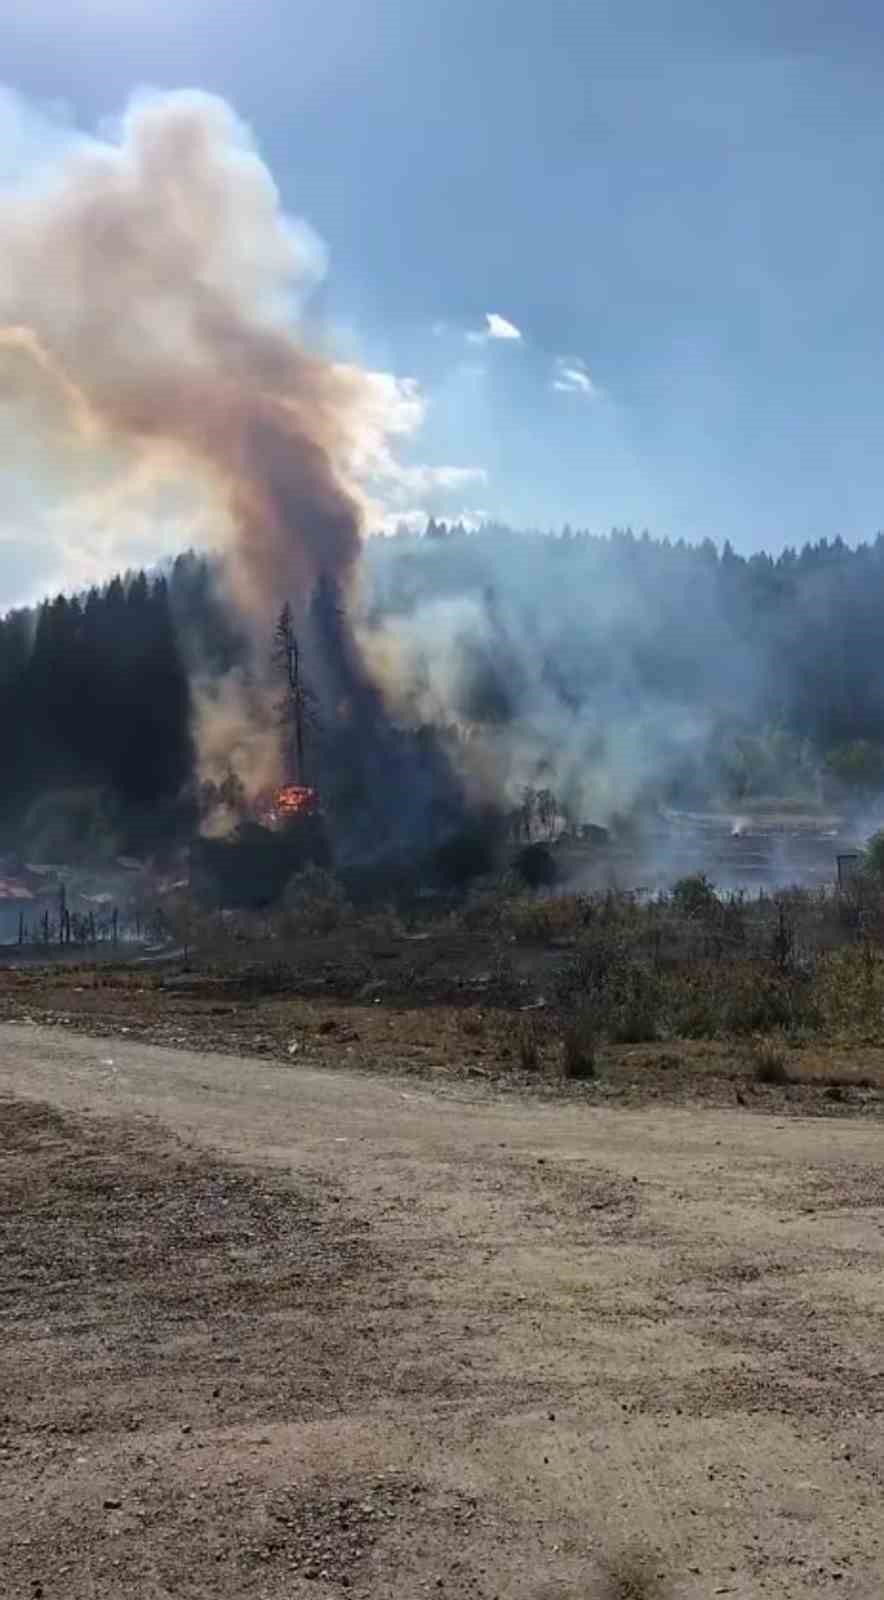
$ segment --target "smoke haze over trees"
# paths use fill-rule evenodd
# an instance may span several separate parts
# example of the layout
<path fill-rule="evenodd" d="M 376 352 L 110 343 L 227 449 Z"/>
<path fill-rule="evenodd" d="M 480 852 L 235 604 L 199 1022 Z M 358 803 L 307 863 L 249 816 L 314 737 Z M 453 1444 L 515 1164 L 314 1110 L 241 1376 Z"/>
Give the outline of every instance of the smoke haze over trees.
<path fill-rule="evenodd" d="M 884 600 L 884 537 L 853 551 L 837 539 L 771 559 L 617 533 L 603 539 L 569 531 L 550 537 L 489 526 L 472 533 L 432 525 L 426 534 L 367 541 L 355 621 L 358 638 L 407 745 L 378 716 L 379 693 L 364 679 L 325 686 L 321 780 L 333 810 L 358 814 L 371 794 L 370 824 L 361 829 L 365 849 L 379 826 L 406 828 L 413 804 L 407 781 L 437 791 L 441 829 L 451 781 L 434 742 L 415 730 L 437 728 L 488 799 L 516 806 L 525 787 L 552 791 L 577 820 L 608 821 L 645 804 L 749 804 L 754 797 L 870 801 L 884 789 L 884 670 L 879 649 Z M 248 651 L 207 560 L 183 556 L 162 574 L 130 573 L 84 595 L 53 598 L 35 610 L 10 613 L 0 624 L 0 716 L 5 745 L 0 812 L 8 843 L 52 842 L 56 811 L 80 848 L 89 849 L 107 830 L 118 849 L 147 850 L 186 836 L 198 819 L 191 690 L 194 669 L 220 677 L 248 661 Z M 306 676 L 323 691 L 322 633 L 338 626 L 332 599 L 323 595 L 307 632 Z M 376 718 L 377 744 L 364 730 Z M 267 617 L 268 654 L 275 617 Z"/>

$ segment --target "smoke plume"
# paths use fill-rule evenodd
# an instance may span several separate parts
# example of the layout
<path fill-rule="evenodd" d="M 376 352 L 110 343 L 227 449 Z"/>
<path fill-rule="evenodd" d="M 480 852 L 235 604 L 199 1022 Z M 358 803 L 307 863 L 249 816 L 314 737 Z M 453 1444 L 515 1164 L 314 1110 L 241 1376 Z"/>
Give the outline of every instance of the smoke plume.
<path fill-rule="evenodd" d="M 102 531 L 122 522 L 135 549 L 180 548 L 190 542 L 222 550 L 231 600 L 258 640 L 266 638 L 283 598 L 304 605 L 322 577 L 346 589 L 357 560 L 365 501 L 356 472 L 390 460 L 388 437 L 415 419 L 413 388 L 332 360 L 310 343 L 299 320 L 302 298 L 316 274 L 320 248 L 307 229 L 284 216 L 272 178 L 230 108 L 217 98 L 192 92 L 138 97 L 129 108 L 113 141 L 75 140 L 0 199 L 0 424 L 26 442 L 33 484 L 68 540 L 80 544 L 89 576 L 89 553 L 100 562 Z M 199 692 L 195 727 L 204 771 L 213 774 L 228 760 L 250 782 L 267 779 L 267 729 L 260 734 L 261 760 L 255 764 L 246 693 L 240 680 Z"/>

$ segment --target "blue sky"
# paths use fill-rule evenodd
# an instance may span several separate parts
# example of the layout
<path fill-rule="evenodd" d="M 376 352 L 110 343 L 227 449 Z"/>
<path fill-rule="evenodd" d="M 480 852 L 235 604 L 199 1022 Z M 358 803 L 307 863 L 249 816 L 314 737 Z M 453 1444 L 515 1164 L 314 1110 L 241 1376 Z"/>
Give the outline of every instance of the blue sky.
<path fill-rule="evenodd" d="M 3 77 L 35 101 L 62 101 L 85 127 L 117 112 L 135 86 L 200 87 L 223 94 L 249 123 L 292 211 L 307 217 L 328 244 L 331 266 L 318 298 L 345 351 L 420 382 L 430 406 L 415 458 L 481 467 L 487 477 L 436 501 L 437 513 L 479 509 L 521 524 L 646 527 L 671 536 L 728 538 L 743 551 L 825 536 L 870 537 L 884 524 L 881 459 L 884 412 L 884 30 L 870 0 L 741 0 L 737 3 L 469 0 L 31 0 L 4 21 Z M 507 319 L 522 338 L 480 338 L 488 313 Z"/>

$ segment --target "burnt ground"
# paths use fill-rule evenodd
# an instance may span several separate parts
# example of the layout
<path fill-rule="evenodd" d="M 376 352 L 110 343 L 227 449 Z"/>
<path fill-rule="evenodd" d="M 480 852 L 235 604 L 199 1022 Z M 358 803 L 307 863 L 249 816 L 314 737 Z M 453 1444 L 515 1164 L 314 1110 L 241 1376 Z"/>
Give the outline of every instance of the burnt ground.
<path fill-rule="evenodd" d="M 0 1566 L 3 1598 L 245 1597 L 279 1600 L 465 1595 L 482 1600 L 581 1600 L 608 1597 L 879 1597 L 884 1566 L 884 1364 L 881 1353 L 884 1210 L 880 1126 L 867 1116 L 781 1118 L 710 1106 L 572 1104 L 499 1093 L 479 1080 L 388 1077 L 320 1064 L 174 1050 L 29 1025 L 0 1026 L 0 1224 L 4 1243 L 0 1351 Z M 630 1589 L 625 1577 L 637 1549 L 649 1580 Z"/>

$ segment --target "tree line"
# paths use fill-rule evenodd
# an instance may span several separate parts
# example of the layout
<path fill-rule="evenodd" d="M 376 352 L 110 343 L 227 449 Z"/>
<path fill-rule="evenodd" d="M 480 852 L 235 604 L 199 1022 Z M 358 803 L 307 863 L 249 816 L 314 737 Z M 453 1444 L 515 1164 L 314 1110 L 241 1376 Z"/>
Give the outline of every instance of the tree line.
<path fill-rule="evenodd" d="M 532 606 L 552 610 L 556 643 L 540 666 L 565 703 L 588 704 L 625 674 L 630 693 L 702 712 L 704 733 L 693 778 L 689 751 L 670 785 L 685 794 L 714 768 L 722 791 L 734 799 L 782 782 L 784 771 L 805 782 L 820 774 L 856 794 L 884 790 L 884 535 L 853 550 L 838 538 L 771 555 L 740 556 L 727 544 L 671 542 L 620 530 L 602 538 L 568 528 L 557 534 L 527 534 L 490 524 L 475 532 L 434 522 L 422 534 L 368 542 L 368 624 L 376 626 L 431 596 L 478 591 L 491 619 L 506 599 L 489 592 L 499 571 L 529 570 Z M 68 814 L 82 794 L 81 840 L 110 829 L 119 849 L 139 852 L 187 835 L 197 819 L 188 681 L 194 664 L 219 673 L 244 657 L 244 643 L 222 602 L 211 562 L 188 553 L 159 573 L 132 572 L 82 594 L 54 596 L 35 608 L 9 612 L 0 622 L 0 726 L 4 745 L 0 819 L 7 844 L 20 835 L 52 838 L 53 808 L 63 793 Z M 345 783 L 348 735 L 343 727 L 327 740 Z M 512 650 L 529 613 L 507 625 Z M 268 652 L 276 618 L 268 617 Z"/>

